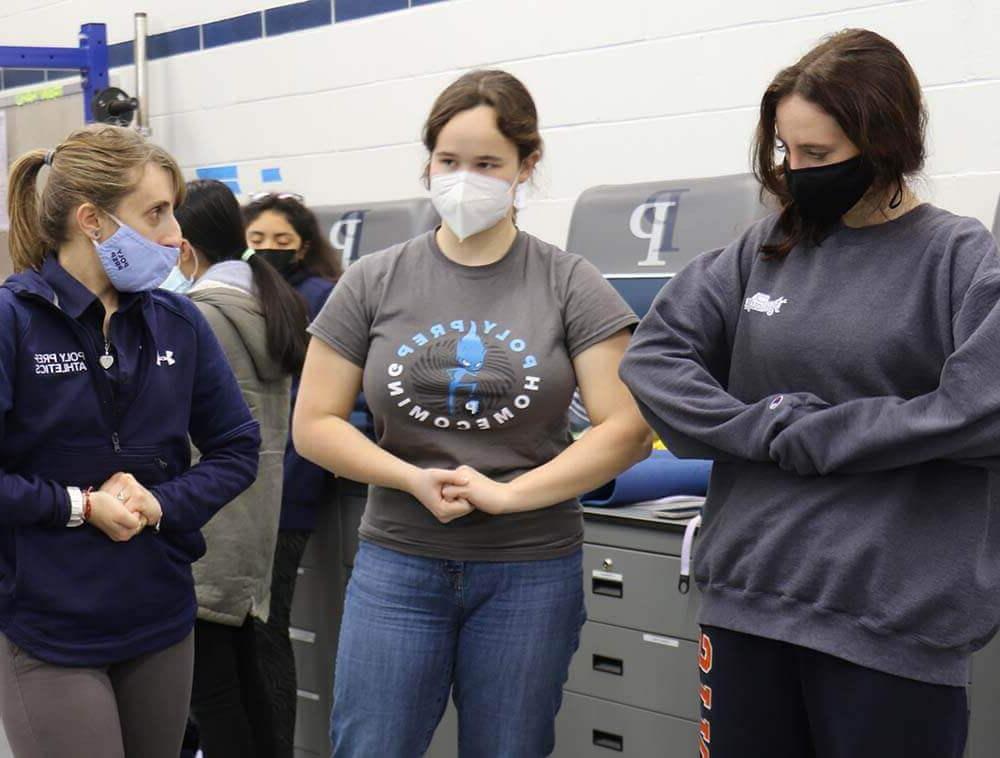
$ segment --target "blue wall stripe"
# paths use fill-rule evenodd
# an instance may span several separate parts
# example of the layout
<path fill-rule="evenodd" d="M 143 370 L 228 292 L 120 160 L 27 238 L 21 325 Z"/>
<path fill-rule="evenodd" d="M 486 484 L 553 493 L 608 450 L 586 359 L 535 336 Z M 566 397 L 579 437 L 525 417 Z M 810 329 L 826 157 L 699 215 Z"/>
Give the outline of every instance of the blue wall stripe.
<path fill-rule="evenodd" d="M 204 48 L 208 49 L 225 45 L 259 38 L 263 36 L 262 13 L 256 12 L 237 17 L 207 24 L 202 26 Z"/>
<path fill-rule="evenodd" d="M 332 0 L 308 0 L 303 2 L 271 8 L 264 11 L 265 15 L 265 30 L 267 36 L 273 36 L 315 27 L 332 24 Z"/>
<path fill-rule="evenodd" d="M 45 74 L 44 70 L 25 69 L 7 69 L 5 73 L 5 83 L 7 88 L 10 88 L 34 84 L 45 81 Z"/>
<path fill-rule="evenodd" d="M 250 13 L 201 25 L 192 26 L 152 35 L 147 40 L 148 58 L 154 60 L 190 52 L 256 39 L 265 36 L 273 36 L 413 7 L 444 1 L 440 0 L 308 0 L 273 7 L 260 12 Z M 47 77 L 43 71 L 0 69 L 0 90 L 66 76 L 73 76 L 72 72 L 54 72 Z M 108 45 L 109 68 L 134 65 L 134 43 L 130 40 Z"/>
<path fill-rule="evenodd" d="M 334 8 L 337 22 L 341 22 L 393 11 L 408 8 L 409 4 L 408 0 L 335 0 Z"/>
<path fill-rule="evenodd" d="M 201 48 L 201 32 L 199 26 L 191 26 L 159 34 L 150 35 L 147 40 L 147 54 L 149 59 L 153 60 L 198 50 Z"/>
<path fill-rule="evenodd" d="M 108 46 L 109 64 L 110 68 L 121 66 L 134 65 L 134 41 L 125 42 L 114 44 Z"/>
<path fill-rule="evenodd" d="M 238 179 L 238 168 L 234 165 L 224 165 L 226 166 L 202 167 L 196 168 L 196 174 L 199 179 L 234 180 Z"/>
<path fill-rule="evenodd" d="M 273 168 L 267 168 L 261 169 L 261 182 L 282 182 L 281 170 L 278 166 Z"/>
<path fill-rule="evenodd" d="M 222 182 L 224 184 L 232 191 L 234 195 L 239 195 L 241 191 L 240 186 L 236 181 L 231 180 L 227 180 Z"/>

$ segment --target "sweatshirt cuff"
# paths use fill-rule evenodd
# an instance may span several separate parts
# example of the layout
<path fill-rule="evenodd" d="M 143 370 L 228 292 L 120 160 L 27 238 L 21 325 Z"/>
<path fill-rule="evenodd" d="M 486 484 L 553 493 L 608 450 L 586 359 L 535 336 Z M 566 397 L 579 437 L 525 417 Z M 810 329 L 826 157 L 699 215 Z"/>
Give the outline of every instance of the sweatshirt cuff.
<path fill-rule="evenodd" d="M 774 395 L 767 404 L 767 409 L 776 415 L 768 426 L 768 438 L 765 442 L 765 448 L 769 459 L 777 463 L 783 469 L 796 471 L 801 474 L 815 474 L 815 468 L 808 456 L 792 454 L 793 440 L 798 435 L 790 430 L 802 419 L 815 413 L 830 408 L 829 404 L 815 396 L 807 393 L 799 393 L 792 395 Z"/>
<path fill-rule="evenodd" d="M 53 509 L 51 513 L 49 525 L 59 527 L 66 527 L 69 523 L 72 513 L 71 498 L 69 489 L 56 483 L 51 483 L 51 490 L 54 494 L 53 505 Z"/>

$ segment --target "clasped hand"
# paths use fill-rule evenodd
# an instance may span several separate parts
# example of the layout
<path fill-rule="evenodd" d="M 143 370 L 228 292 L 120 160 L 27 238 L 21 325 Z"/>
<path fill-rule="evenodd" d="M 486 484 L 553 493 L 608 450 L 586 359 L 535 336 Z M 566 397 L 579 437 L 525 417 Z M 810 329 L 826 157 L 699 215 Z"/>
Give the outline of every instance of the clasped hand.
<path fill-rule="evenodd" d="M 510 484 L 497 482 L 468 466 L 462 466 L 454 470 L 436 469 L 421 469 L 416 472 L 410 488 L 411 493 L 442 523 L 448 523 L 478 510 L 493 515 L 499 515 L 513 512 L 516 503 Z"/>
<path fill-rule="evenodd" d="M 99 490 L 90 494 L 91 513 L 88 522 L 116 542 L 126 542 L 138 535 L 146 526 L 159 524 L 162 514 L 160 505 L 156 498 L 130 474 L 120 472 L 115 474 L 104 483 Z"/>

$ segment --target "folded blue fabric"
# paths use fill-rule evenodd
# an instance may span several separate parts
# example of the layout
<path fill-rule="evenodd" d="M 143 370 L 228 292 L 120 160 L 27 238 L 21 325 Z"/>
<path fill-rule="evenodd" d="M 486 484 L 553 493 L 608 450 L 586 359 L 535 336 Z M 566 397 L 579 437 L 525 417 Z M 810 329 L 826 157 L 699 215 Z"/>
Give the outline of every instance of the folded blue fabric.
<path fill-rule="evenodd" d="M 675 495 L 693 495 L 704 496 L 707 491 L 708 481 L 712 465 L 712 461 L 679 459 L 667 450 L 653 450 L 649 458 L 635 465 L 607 484 L 584 495 L 580 501 L 586 506 L 613 507 L 648 501 Z"/>

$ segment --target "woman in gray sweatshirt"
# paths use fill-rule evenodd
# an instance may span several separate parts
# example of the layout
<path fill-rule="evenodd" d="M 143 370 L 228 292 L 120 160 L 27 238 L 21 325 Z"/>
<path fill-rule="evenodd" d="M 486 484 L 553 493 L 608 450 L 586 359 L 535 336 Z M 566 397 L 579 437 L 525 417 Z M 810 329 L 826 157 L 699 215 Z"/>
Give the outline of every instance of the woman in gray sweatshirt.
<path fill-rule="evenodd" d="M 271 707 L 258 664 L 254 619 L 267 620 L 272 567 L 282 496 L 283 460 L 289 420 L 291 376 L 300 370 L 305 351 L 306 304 L 272 266 L 246 250 L 241 208 L 230 189 L 218 181 L 189 181 L 185 203 L 176 211 L 184 239 L 179 263 L 163 286 L 188 295 L 208 321 L 225 352 L 247 404 L 261 428 L 260 464 L 255 484 L 223 508 L 203 529 L 208 551 L 193 567 L 199 611 L 195 629 L 195 654 L 192 714 L 199 729 L 202 750 L 210 758 L 263 758 L 274 754 Z"/>
<path fill-rule="evenodd" d="M 756 175 L 781 208 L 726 248 L 700 256 L 663 289 L 635 334 L 620 370 L 647 419 L 677 455 L 715 459 L 694 573 L 702 594 L 702 757 L 790 756 L 949 758 L 961 756 L 967 732 L 966 695 L 970 654 L 991 640 L 1000 619 L 1000 503 L 990 475 L 1000 464 L 1000 263 L 996 243 L 981 223 L 920 202 L 906 182 L 923 167 L 925 114 L 918 81 L 904 56 L 891 42 L 867 30 L 848 30 L 832 36 L 776 77 L 763 96 L 754 151 Z"/>

